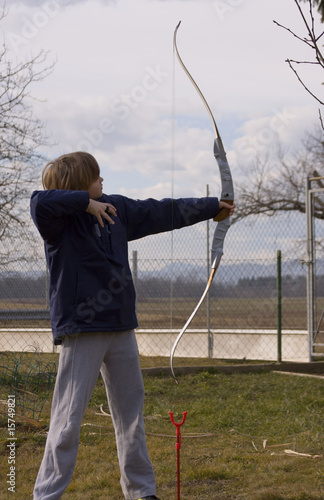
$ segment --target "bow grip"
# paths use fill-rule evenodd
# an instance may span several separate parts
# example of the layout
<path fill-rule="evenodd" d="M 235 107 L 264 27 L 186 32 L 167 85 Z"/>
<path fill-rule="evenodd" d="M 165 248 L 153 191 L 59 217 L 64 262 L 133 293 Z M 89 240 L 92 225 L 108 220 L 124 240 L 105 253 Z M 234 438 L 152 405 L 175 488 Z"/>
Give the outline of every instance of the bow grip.
<path fill-rule="evenodd" d="M 213 219 L 213 221 L 218 222 L 222 221 L 228 217 L 229 217 L 229 209 L 223 207 L 219 212 Z M 233 201 L 231 200 L 220 200 L 225 202 L 231 205 L 233 204 Z"/>
<path fill-rule="evenodd" d="M 214 155 L 219 167 L 221 178 L 222 187 L 222 191 L 220 200 L 232 205 L 234 198 L 234 192 L 232 178 L 229 166 L 227 160 L 225 151 L 220 137 L 216 137 L 214 141 Z M 213 219 L 214 221 L 219 222 L 229 217 L 229 209 L 223 207 L 219 212 Z"/>

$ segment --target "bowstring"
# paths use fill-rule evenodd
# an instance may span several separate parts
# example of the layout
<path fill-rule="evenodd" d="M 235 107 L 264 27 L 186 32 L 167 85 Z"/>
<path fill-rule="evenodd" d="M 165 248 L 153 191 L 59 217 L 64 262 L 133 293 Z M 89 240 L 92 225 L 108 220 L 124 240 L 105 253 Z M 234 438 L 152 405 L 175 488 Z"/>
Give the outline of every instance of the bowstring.
<path fill-rule="evenodd" d="M 176 124 L 176 103 L 175 97 L 176 93 L 175 78 L 176 56 L 175 52 L 173 47 L 172 54 L 173 52 L 172 67 L 172 93 L 171 100 L 172 98 L 171 121 L 171 196 L 172 202 L 171 207 L 172 228 L 171 232 L 170 251 L 171 266 L 170 281 L 170 328 L 172 332 L 173 326 L 173 293 L 174 271 L 174 207 L 173 203 L 174 195 L 174 182 L 175 160 L 175 146 Z"/>

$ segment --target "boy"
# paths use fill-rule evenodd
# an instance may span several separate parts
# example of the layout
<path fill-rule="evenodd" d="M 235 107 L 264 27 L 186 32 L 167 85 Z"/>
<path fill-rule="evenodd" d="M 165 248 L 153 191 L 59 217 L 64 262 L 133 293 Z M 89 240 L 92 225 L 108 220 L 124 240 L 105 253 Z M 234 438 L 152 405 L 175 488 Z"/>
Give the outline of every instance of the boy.
<path fill-rule="evenodd" d="M 31 216 L 45 243 L 45 252 L 50 275 L 50 309 L 54 344 L 61 346 L 58 371 L 53 395 L 50 426 L 43 458 L 34 488 L 34 500 L 59 500 L 70 482 L 76 462 L 81 422 L 100 371 L 105 385 L 109 407 L 115 430 L 122 489 L 126 500 L 157 499 L 154 472 L 148 455 L 142 414 L 144 397 L 144 390 L 134 329 L 138 326 L 135 311 L 135 292 L 128 260 L 127 242 L 152 234 L 183 227 L 214 217 L 223 207 L 233 213 L 234 208 L 216 198 L 165 200 L 134 200 L 118 195 L 108 196 L 102 193 L 102 180 L 98 163 L 93 156 L 84 151 L 64 155 L 45 166 L 42 176 L 44 191 L 35 191 L 31 198 Z"/>

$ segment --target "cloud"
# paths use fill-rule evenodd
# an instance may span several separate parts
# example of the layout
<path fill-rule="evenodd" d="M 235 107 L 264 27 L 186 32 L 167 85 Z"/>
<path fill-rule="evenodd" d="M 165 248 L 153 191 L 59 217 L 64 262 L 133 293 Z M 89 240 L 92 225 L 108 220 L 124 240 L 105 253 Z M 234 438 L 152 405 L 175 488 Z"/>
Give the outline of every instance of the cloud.
<path fill-rule="evenodd" d="M 271 2 L 223 0 L 227 7 L 219 17 L 220 2 L 209 2 L 121 0 L 117 2 L 49 0 L 26 2 L 11 2 L 9 12 L 1 26 L 8 42 L 10 33 L 16 35 L 16 51 L 11 47 L 12 57 L 22 57 L 43 48 L 58 59 L 53 73 L 42 82 L 35 84 L 32 94 L 46 102 L 35 103 L 35 114 L 45 120 L 54 145 L 45 152 L 52 158 L 69 150 L 86 149 L 99 157 L 106 178 L 114 191 L 144 195 L 151 189 L 162 198 L 174 177 L 174 192 L 176 196 L 204 194 L 208 182 L 216 195 L 219 189 L 218 169 L 212 154 L 213 131 L 209 117 L 196 91 L 172 55 L 172 40 L 174 28 L 181 18 L 182 22 L 178 35 L 178 47 L 185 63 L 203 92 L 213 112 L 233 168 L 238 164 L 238 160 L 248 161 L 256 153 L 264 150 L 278 138 L 288 143 L 299 137 L 301 129 L 317 119 L 317 108 L 283 61 L 295 48 L 295 41 L 271 22 L 273 18 L 293 26 L 296 21 L 293 8 L 283 7 L 281 0 Z M 172 139 L 173 125 L 176 133 Z"/>
<path fill-rule="evenodd" d="M 265 116 L 254 119 L 248 120 L 242 125 L 240 137 L 233 142 L 233 149 L 238 162 L 242 164 L 249 162 L 258 157 L 261 158 L 271 155 L 272 149 L 276 149 L 279 144 L 283 147 L 287 154 L 294 154 L 299 148 L 302 140 L 306 132 L 312 130 L 317 120 L 314 109 L 306 106 L 293 106 L 280 109 L 274 109 L 272 113 Z"/>

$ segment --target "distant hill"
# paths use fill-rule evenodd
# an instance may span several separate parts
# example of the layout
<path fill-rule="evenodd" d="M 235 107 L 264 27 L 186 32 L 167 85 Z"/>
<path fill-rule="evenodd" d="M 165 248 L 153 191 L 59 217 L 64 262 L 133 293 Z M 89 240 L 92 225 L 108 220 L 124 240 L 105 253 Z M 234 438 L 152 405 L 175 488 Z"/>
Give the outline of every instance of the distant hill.
<path fill-rule="evenodd" d="M 233 285 L 237 284 L 240 279 L 248 279 L 264 277 L 277 277 L 277 268 L 276 263 L 265 264 L 253 261 L 251 262 L 229 263 L 221 262 L 217 274 L 217 281 L 225 281 Z M 188 277 L 193 280 L 202 281 L 206 280 L 207 276 L 207 267 L 184 261 L 176 261 L 173 263 L 169 264 L 158 270 L 146 271 L 138 270 L 138 279 L 145 279 L 152 278 L 173 279 Z M 307 270 L 306 266 L 302 265 L 298 260 L 291 260 L 282 263 L 282 275 L 295 277 L 301 275 L 306 276 Z M 321 266 L 316 266 L 324 271 L 324 259 Z"/>

